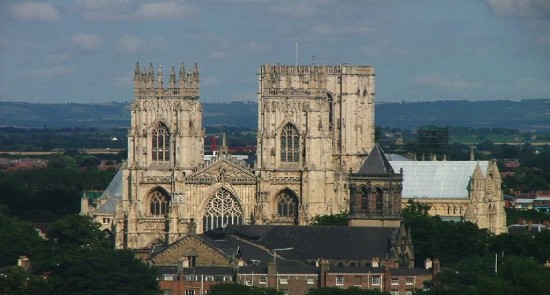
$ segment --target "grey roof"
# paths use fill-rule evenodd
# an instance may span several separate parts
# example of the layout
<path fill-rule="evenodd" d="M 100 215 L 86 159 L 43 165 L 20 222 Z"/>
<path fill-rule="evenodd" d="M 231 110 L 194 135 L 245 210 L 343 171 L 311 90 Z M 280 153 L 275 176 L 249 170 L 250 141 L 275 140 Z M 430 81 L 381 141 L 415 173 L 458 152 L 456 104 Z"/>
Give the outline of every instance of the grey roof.
<path fill-rule="evenodd" d="M 354 260 L 369 260 L 376 257 L 384 257 L 388 255 L 391 242 L 395 239 L 399 228 L 353 227 L 321 226 L 287 226 L 265 225 L 246 225 L 244 226 L 229 226 L 225 229 L 227 234 L 237 236 L 259 246 L 269 249 L 290 249 L 278 251 L 276 256 L 291 260 L 314 260 L 319 258 L 337 260 L 341 259 Z"/>
<path fill-rule="evenodd" d="M 485 174 L 489 166 L 489 161 L 389 161 L 394 170 L 398 171 L 403 168 L 403 185 L 402 198 L 450 198 L 448 199 L 457 198 L 458 199 L 469 198 L 469 193 L 468 189 L 471 177 L 475 171 L 476 165 L 480 165 L 481 171 Z"/>
<path fill-rule="evenodd" d="M 358 172 L 358 174 L 370 175 L 374 175 L 393 174 L 394 170 L 388 161 L 381 147 L 377 143 L 367 157 L 366 161 L 362 165 Z"/>
<path fill-rule="evenodd" d="M 107 200 L 104 204 L 97 208 L 95 212 L 100 213 L 114 213 L 116 209 L 116 203 L 122 199 L 122 170 L 119 170 L 113 178 L 106 189 L 103 193 L 101 197 L 107 199 Z"/>

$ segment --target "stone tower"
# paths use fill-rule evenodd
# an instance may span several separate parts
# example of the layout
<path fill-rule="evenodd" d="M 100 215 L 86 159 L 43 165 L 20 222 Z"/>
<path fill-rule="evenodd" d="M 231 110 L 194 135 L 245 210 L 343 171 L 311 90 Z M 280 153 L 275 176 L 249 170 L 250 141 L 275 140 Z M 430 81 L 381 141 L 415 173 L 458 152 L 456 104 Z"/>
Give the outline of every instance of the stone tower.
<path fill-rule="evenodd" d="M 136 65 L 134 77 L 134 100 L 131 106 L 131 125 L 128 137 L 128 160 L 122 170 L 122 200 L 117 204 L 116 217 L 116 247 L 136 249 L 150 247 L 153 243 L 172 242 L 186 233 L 190 218 L 184 215 L 180 205 L 185 197 L 184 177 L 203 162 L 204 133 L 202 126 L 202 110 L 199 100 L 199 73 L 197 65 L 188 72 L 182 62 L 177 76 L 173 66 L 169 76 L 168 85 L 164 85 L 162 67 L 155 73 L 152 64 L 146 69 Z"/>
<path fill-rule="evenodd" d="M 358 171 L 361 159 L 372 149 L 374 142 L 374 120 L 375 72 L 373 67 L 344 65 L 334 66 L 295 66 L 265 65 L 260 67 L 259 81 L 258 129 L 256 174 L 258 178 L 258 192 L 256 214 L 257 222 L 264 222 L 274 224 L 307 224 L 316 214 L 325 214 L 338 213 L 347 209 L 347 174 L 349 170 Z"/>
<path fill-rule="evenodd" d="M 395 173 L 391 165 L 387 159 L 381 147 L 376 145 L 363 164 L 357 173 L 350 173 L 349 178 L 350 201 L 349 222 L 350 226 L 394 227 L 399 227 L 402 220 L 401 211 L 403 180 L 402 170 L 400 173 Z"/>

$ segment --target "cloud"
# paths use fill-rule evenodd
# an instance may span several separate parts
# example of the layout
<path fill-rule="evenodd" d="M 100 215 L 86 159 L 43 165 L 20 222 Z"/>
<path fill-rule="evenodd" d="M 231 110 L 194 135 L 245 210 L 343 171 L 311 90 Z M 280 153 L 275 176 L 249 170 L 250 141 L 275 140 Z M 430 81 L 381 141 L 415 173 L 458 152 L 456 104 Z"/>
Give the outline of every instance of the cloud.
<path fill-rule="evenodd" d="M 283 5 L 279 5 L 273 6 L 269 9 L 270 12 L 294 18 L 301 18 L 317 16 L 319 15 L 319 10 L 314 3 L 306 3 L 302 2 L 298 3 L 290 3 L 290 2 Z"/>
<path fill-rule="evenodd" d="M 78 33 L 72 37 L 72 44 L 79 48 L 80 48 L 84 50 L 91 51 L 99 48 L 102 46 L 103 40 L 99 35 L 87 33 Z"/>
<path fill-rule="evenodd" d="M 89 20 L 105 22 L 116 21 L 132 21 L 155 20 L 163 21 L 169 19 L 175 20 L 189 18 L 199 13 L 195 7 L 185 4 L 181 1 L 149 1 L 154 3 L 146 3 L 147 1 L 123 0 L 78 0 L 77 7 L 83 17 Z M 137 2 L 146 2 L 144 3 L 135 3 Z"/>
<path fill-rule="evenodd" d="M 435 73 L 424 75 L 418 75 L 414 77 L 410 80 L 411 83 L 419 86 L 453 90 L 466 90 L 477 87 L 477 83 L 473 81 L 464 80 L 456 77 L 444 77 L 440 75 Z"/>
<path fill-rule="evenodd" d="M 140 5 L 136 13 L 137 17 L 148 19 L 156 20 L 175 19 L 180 19 L 195 15 L 197 12 L 194 8 L 185 5 L 181 3 L 173 2 L 167 2 L 163 3 L 158 3 L 144 4 Z"/>
<path fill-rule="evenodd" d="M 73 68 L 65 66 L 54 66 L 49 68 L 32 70 L 23 74 L 25 77 L 36 78 L 53 78 L 58 76 L 70 74 L 72 71 L 73 73 Z"/>
<path fill-rule="evenodd" d="M 27 2 L 23 2 L 25 3 L 15 4 L 9 7 L 8 11 L 9 15 L 18 20 L 25 21 L 50 22 L 55 21 L 59 19 L 59 13 L 55 7 L 49 3 Z"/>
<path fill-rule="evenodd" d="M 546 0 L 486 0 L 486 2 L 496 15 L 501 16 L 506 16 L 528 18 L 543 18 L 548 19 L 550 16 L 550 1 Z"/>
<path fill-rule="evenodd" d="M 123 53 L 133 54 L 138 53 L 149 52 L 166 48 L 168 46 L 168 42 L 164 38 L 160 37 L 156 37 L 148 39 L 147 41 L 142 38 L 138 36 L 126 34 L 119 39 L 118 43 L 119 51 Z"/>

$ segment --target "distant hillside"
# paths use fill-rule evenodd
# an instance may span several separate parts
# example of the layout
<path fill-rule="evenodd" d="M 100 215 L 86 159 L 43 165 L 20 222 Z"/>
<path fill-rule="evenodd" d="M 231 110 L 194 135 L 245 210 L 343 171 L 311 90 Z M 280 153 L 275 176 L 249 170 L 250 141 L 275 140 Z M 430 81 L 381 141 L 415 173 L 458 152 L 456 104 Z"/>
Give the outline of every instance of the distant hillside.
<path fill-rule="evenodd" d="M 540 99 L 536 100 L 508 101 L 443 101 L 376 104 L 376 126 L 406 128 L 410 129 L 429 124 L 434 124 L 440 126 L 462 126 L 482 128 L 500 127 L 507 128 L 525 128 L 550 129 L 550 99 Z M 121 103 L 95 104 L 44 104 L 9 102 L 0 102 L 0 126 L 29 127 L 40 128 L 45 126 L 49 128 L 101 128 L 128 127 L 130 118 L 129 104 Z M 257 125 L 257 103 L 205 103 L 203 107 L 204 126 L 223 125 L 255 129 Z"/>

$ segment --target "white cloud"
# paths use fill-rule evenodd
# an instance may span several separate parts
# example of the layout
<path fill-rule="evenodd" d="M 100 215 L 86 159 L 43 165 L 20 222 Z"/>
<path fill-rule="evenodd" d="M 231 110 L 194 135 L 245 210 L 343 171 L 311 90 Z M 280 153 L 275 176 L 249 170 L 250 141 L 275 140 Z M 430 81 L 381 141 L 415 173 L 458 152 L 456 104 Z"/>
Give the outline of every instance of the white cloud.
<path fill-rule="evenodd" d="M 503 16 L 521 17 L 528 18 L 546 18 L 550 17 L 550 1 L 546 0 L 486 0 L 486 3 L 489 5 L 496 15 Z"/>
<path fill-rule="evenodd" d="M 194 8 L 185 5 L 181 3 L 173 2 L 156 3 L 144 4 L 140 5 L 136 13 L 137 17 L 142 18 L 154 20 L 177 19 L 182 19 L 187 17 L 196 14 L 196 10 Z"/>
<path fill-rule="evenodd" d="M 133 54 L 138 53 L 149 52 L 166 48 L 168 45 L 168 41 L 160 36 L 148 39 L 147 41 L 142 38 L 138 36 L 126 34 L 119 39 L 118 43 L 119 51 L 123 53 Z"/>
<path fill-rule="evenodd" d="M 477 83 L 473 81 L 466 80 L 455 77 L 444 77 L 436 73 L 430 73 L 432 74 L 414 76 L 410 81 L 412 84 L 420 86 L 452 90 L 466 90 L 477 87 Z"/>
<path fill-rule="evenodd" d="M 59 13 L 55 7 L 51 3 L 28 2 L 23 2 L 25 3 L 15 4 L 9 7 L 8 11 L 11 16 L 16 19 L 23 21 L 27 21 L 50 22 L 55 21 L 59 19 Z"/>
<path fill-rule="evenodd" d="M 54 78 L 58 76 L 70 74 L 72 71 L 73 73 L 73 68 L 65 66 L 53 66 L 53 67 L 42 69 L 38 69 L 29 71 L 23 74 L 24 76 L 34 78 Z"/>
<path fill-rule="evenodd" d="M 100 48 L 102 46 L 103 40 L 99 35 L 87 33 L 78 33 L 72 37 L 72 44 L 79 48 L 90 51 L 93 50 Z"/>

